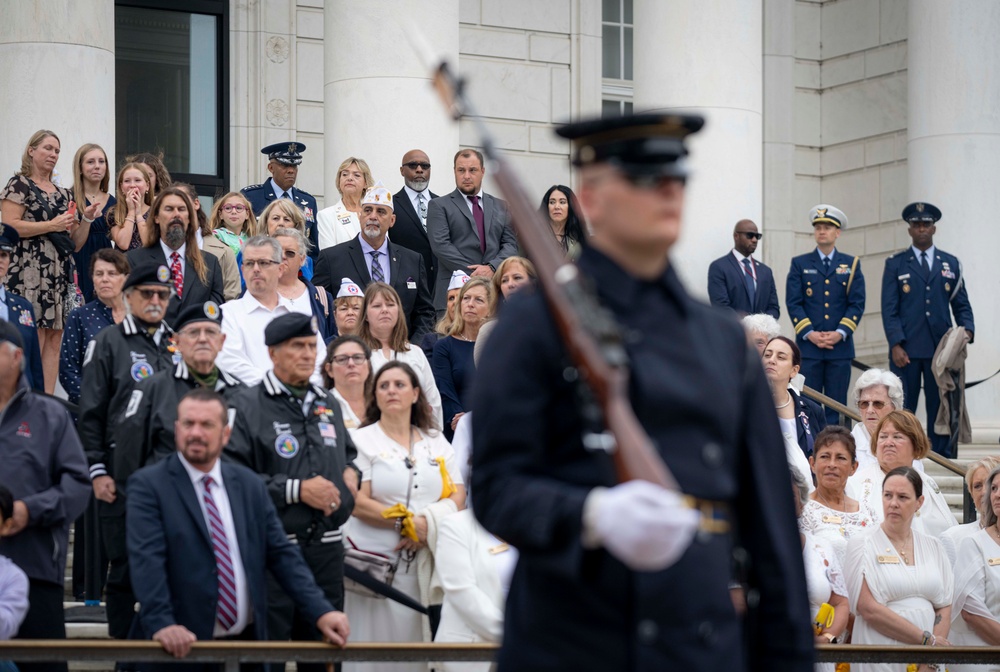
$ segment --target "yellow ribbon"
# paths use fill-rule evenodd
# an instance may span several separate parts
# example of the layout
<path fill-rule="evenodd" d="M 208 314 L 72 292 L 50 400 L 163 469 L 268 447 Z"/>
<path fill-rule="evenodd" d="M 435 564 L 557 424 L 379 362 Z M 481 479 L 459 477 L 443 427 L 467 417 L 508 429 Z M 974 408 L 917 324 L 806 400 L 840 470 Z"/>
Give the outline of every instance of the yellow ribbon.
<path fill-rule="evenodd" d="M 442 490 L 440 499 L 445 499 L 458 491 L 446 467 L 444 457 L 438 457 L 435 461 L 439 467 L 442 480 Z"/>
<path fill-rule="evenodd" d="M 419 542 L 413 519 L 414 513 L 410 511 L 401 503 L 397 504 L 382 511 L 383 518 L 388 519 L 396 518 L 401 519 L 401 535 L 410 539 L 415 542 Z"/>

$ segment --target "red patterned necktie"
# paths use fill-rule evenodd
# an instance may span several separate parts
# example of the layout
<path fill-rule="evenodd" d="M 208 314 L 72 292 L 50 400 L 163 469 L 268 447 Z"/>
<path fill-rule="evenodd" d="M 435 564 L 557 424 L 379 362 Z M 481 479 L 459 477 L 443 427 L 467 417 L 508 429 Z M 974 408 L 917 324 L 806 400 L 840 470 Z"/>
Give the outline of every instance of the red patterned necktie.
<path fill-rule="evenodd" d="M 183 288 L 183 274 L 182 272 L 179 252 L 174 251 L 171 256 L 171 273 L 178 300 L 182 298 Z"/>
<path fill-rule="evenodd" d="M 218 593 L 217 620 L 226 631 L 230 630 L 236 623 L 238 616 L 235 576 L 230 550 L 222 520 L 211 491 L 214 480 L 211 476 L 207 475 L 202 478 L 205 489 L 203 497 L 210 524 L 209 528 L 218 574 Z"/>

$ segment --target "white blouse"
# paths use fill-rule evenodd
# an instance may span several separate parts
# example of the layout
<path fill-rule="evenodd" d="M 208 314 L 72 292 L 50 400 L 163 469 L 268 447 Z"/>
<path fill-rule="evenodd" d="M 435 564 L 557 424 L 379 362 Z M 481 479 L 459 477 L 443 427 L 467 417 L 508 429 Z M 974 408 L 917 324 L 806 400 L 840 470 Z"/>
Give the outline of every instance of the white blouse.
<path fill-rule="evenodd" d="M 869 531 L 875 527 L 874 516 L 867 502 L 859 502 L 859 510 L 855 512 L 843 512 L 828 507 L 815 500 L 810 500 L 805 503 L 799 522 L 800 529 L 829 544 L 840 564 L 844 562 L 848 540 L 853 537 Z"/>
<path fill-rule="evenodd" d="M 958 524 L 935 481 L 925 473 L 920 473 L 923 483 L 923 492 L 924 502 L 913 518 L 913 529 L 938 538 L 943 531 Z M 877 462 L 863 469 L 859 468 L 848 480 L 846 490 L 848 496 L 859 501 L 862 507 L 866 507 L 877 516 L 873 523 L 880 524 L 884 519 L 882 500 L 882 486 L 885 476 Z"/>
<path fill-rule="evenodd" d="M 972 535 L 965 537 L 959 544 L 955 567 L 955 589 L 952 616 L 953 621 L 949 641 L 956 646 L 987 646 L 985 642 L 968 627 L 961 615 L 963 609 L 971 614 L 1000 622 L 1000 545 L 987 530 L 980 529 Z M 949 665 L 949 670 L 961 671 L 978 670 L 1000 671 L 1000 662 L 992 665 L 961 666 Z"/>
<path fill-rule="evenodd" d="M 402 352 L 391 350 L 387 360 L 381 348 L 373 349 L 370 364 L 374 376 L 389 361 L 394 360 L 403 361 L 413 368 L 420 383 L 422 392 L 430 405 L 435 420 L 439 429 L 443 429 L 444 425 L 442 423 L 443 413 L 441 397 L 431 368 L 426 356 L 420 347 L 411 344 L 409 350 Z"/>

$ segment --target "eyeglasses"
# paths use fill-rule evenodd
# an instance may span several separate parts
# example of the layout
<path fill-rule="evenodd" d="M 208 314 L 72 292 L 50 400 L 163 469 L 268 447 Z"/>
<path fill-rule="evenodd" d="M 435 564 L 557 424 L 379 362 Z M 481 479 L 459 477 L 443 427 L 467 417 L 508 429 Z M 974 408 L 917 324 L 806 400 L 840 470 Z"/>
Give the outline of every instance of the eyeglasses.
<path fill-rule="evenodd" d="M 284 249 L 283 254 L 286 259 L 292 259 L 298 256 L 298 252 L 297 252 L 293 250 L 285 250 Z"/>
<path fill-rule="evenodd" d="M 211 327 L 204 327 L 202 328 L 194 328 L 184 329 L 179 332 L 178 333 L 184 336 L 196 339 L 203 337 L 212 338 L 221 335 L 221 331 L 217 328 Z"/>
<path fill-rule="evenodd" d="M 168 289 L 140 289 L 138 291 L 141 297 L 145 300 L 151 300 L 155 295 L 160 301 L 165 302 L 171 298 L 172 290 Z"/>
<path fill-rule="evenodd" d="M 363 364 L 367 359 L 364 354 L 355 354 L 353 355 L 336 355 L 332 360 L 336 365 L 344 366 L 348 364 L 348 362 L 358 365 Z"/>
<path fill-rule="evenodd" d="M 744 236 L 749 240 L 759 240 L 763 237 L 763 233 L 753 232 L 741 232 L 743 236 Z"/>
<path fill-rule="evenodd" d="M 246 260 L 246 258 L 243 262 L 244 267 L 252 269 L 255 266 L 259 266 L 263 270 L 264 270 L 274 265 L 281 263 L 277 261 L 265 259 L 253 260 Z"/>
<path fill-rule="evenodd" d="M 235 205 L 224 205 L 221 209 L 225 212 L 234 212 L 238 213 L 243 212 L 246 210 L 245 206 L 237 204 Z"/>
<path fill-rule="evenodd" d="M 408 162 L 403 164 L 403 166 L 415 171 L 418 168 L 425 170 L 429 170 L 431 167 L 431 163 L 412 161 L 414 162 Z"/>
<path fill-rule="evenodd" d="M 858 404 L 859 409 L 863 410 L 869 408 L 867 407 L 872 407 L 877 410 L 880 410 L 884 408 L 887 403 L 883 401 L 877 400 L 875 401 L 860 401 Z"/>

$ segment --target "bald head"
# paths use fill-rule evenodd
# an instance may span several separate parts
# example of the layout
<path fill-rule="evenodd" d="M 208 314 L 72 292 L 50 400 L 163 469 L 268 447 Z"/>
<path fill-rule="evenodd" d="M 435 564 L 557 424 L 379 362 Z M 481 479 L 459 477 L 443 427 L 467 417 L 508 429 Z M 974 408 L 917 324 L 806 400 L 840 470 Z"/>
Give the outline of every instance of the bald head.
<path fill-rule="evenodd" d="M 734 227 L 733 240 L 734 238 L 734 247 L 738 253 L 744 256 L 751 256 L 756 249 L 761 235 L 757 226 L 752 220 L 747 219 L 743 219 L 738 221 Z"/>
<path fill-rule="evenodd" d="M 406 185 L 411 189 L 418 192 L 422 192 L 428 187 L 431 171 L 430 162 L 426 153 L 418 149 L 408 151 L 404 155 L 401 164 L 400 172 Z"/>

